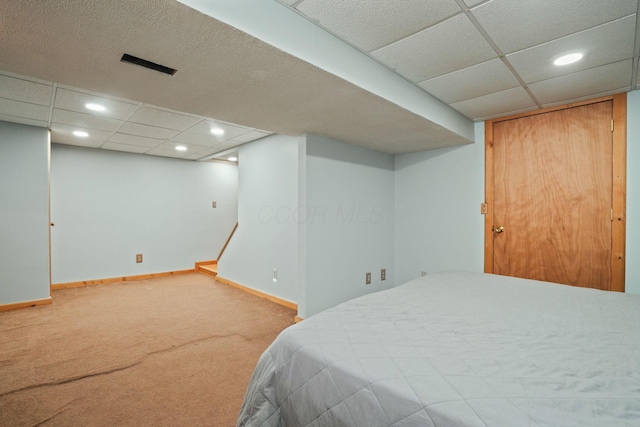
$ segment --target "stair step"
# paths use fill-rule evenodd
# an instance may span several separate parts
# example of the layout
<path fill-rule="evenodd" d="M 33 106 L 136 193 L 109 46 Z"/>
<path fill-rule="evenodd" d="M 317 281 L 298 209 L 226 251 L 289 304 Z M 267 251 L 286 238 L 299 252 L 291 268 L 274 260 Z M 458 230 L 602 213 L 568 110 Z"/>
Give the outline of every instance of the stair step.
<path fill-rule="evenodd" d="M 200 262 L 196 263 L 195 269 L 196 271 L 210 276 L 215 277 L 217 276 L 217 261 L 211 261 L 209 262 Z"/>
<path fill-rule="evenodd" d="M 199 266 L 200 268 L 200 269 L 208 271 L 213 273 L 217 275 L 218 267 L 217 269 L 217 264 L 211 264 L 209 265 L 203 265 Z"/>

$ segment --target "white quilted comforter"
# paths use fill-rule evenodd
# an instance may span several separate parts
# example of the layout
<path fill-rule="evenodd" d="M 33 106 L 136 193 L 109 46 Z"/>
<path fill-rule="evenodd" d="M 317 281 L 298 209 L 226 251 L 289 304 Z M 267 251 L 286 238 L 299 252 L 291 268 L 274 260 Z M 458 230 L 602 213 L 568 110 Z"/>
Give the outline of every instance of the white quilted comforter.
<path fill-rule="evenodd" d="M 352 300 L 310 318 L 285 330 L 263 354 L 252 377 L 238 421 L 238 426 L 508 426 L 640 426 L 640 296 L 620 294 L 478 273 L 448 272 L 431 274 L 388 291 L 383 291 Z"/>

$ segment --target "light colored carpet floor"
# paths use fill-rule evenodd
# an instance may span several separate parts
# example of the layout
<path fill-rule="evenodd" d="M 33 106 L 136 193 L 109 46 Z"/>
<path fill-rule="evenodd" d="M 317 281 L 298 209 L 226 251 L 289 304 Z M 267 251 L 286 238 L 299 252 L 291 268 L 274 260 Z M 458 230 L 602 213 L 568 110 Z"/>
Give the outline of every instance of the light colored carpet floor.
<path fill-rule="evenodd" d="M 250 376 L 260 355 L 282 330 L 293 323 L 294 311 L 217 282 L 210 277 L 194 273 L 164 278 L 53 291 L 53 305 L 0 313 L 0 426 L 234 426 Z"/>

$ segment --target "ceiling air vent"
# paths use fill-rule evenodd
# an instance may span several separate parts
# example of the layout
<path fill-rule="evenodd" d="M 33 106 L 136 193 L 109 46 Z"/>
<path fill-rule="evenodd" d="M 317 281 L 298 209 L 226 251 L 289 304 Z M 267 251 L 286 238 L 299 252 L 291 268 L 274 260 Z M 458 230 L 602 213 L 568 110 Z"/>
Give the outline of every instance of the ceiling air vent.
<path fill-rule="evenodd" d="M 165 66 L 143 59 L 128 54 L 124 54 L 121 59 L 121 62 L 127 62 L 157 71 L 163 73 L 170 75 L 174 75 L 178 70 Z"/>

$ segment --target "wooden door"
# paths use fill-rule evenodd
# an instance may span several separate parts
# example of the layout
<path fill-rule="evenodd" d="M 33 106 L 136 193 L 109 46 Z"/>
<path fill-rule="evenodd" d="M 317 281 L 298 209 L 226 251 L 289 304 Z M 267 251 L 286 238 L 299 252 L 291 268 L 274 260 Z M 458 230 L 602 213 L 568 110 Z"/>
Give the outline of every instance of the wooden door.
<path fill-rule="evenodd" d="M 489 216 L 487 223 L 491 228 L 486 234 L 490 240 L 492 260 L 485 260 L 485 270 L 498 274 L 610 290 L 612 282 L 612 269 L 614 185 L 613 136 L 612 124 L 613 112 L 613 100 L 609 100 L 492 122 L 490 160 L 492 184 Z"/>

